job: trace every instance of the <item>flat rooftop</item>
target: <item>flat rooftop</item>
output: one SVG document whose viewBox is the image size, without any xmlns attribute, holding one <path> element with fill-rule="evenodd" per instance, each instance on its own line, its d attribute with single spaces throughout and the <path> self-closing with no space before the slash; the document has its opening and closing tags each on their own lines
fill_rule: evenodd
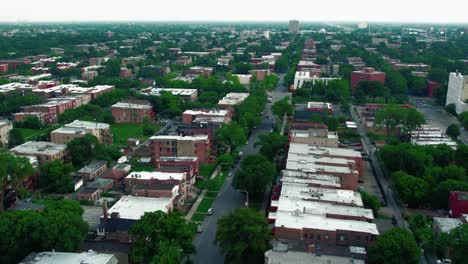
<svg viewBox="0 0 468 264">
<path fill-rule="evenodd" d="M 362 217 L 368 219 L 375 219 L 372 210 L 360 207 L 349 206 L 343 205 L 339 205 L 314 201 L 309 201 L 293 198 L 284 197 L 280 197 L 279 200 L 271 200 L 271 206 L 276 206 L 278 211 L 291 212 L 297 210 L 299 210 L 306 214 L 326 216 L 328 214 L 348 216 L 358 217 Z"/>
<path fill-rule="evenodd" d="M 349 190 L 335 189 L 331 189 L 315 187 L 308 186 L 304 184 L 293 183 L 283 182 L 281 190 L 281 196 L 286 197 L 307 200 L 313 200 L 332 203 L 347 204 L 353 206 L 363 207 L 361 195 L 357 192 Z"/>
<path fill-rule="evenodd" d="M 181 181 L 181 180 L 185 179 L 186 175 L 185 173 L 165 172 L 158 172 L 160 171 L 152 172 L 143 171 L 139 172 L 133 172 L 129 174 L 126 178 L 137 178 L 143 180 L 157 179 L 160 180 L 177 180 Z"/>
<path fill-rule="evenodd" d="M 458 218 L 450 218 L 438 217 L 434 217 L 433 220 L 434 220 L 434 224 L 439 228 L 441 232 L 448 233 L 455 228 L 463 224 L 463 222 Z"/>
<path fill-rule="evenodd" d="M 218 105 L 237 105 L 242 103 L 249 95 L 249 93 L 230 93 L 228 94 L 220 100 L 219 99 Z"/>
<path fill-rule="evenodd" d="M 189 161 L 193 162 L 197 160 L 199 158 L 197 157 L 173 157 L 167 156 L 169 157 L 160 157 L 156 160 L 161 161 Z"/>
<path fill-rule="evenodd" d="M 154 140 L 172 140 L 189 141 L 206 140 L 208 139 L 208 135 L 200 135 L 186 136 L 168 135 L 161 135 L 157 136 L 153 136 L 149 139 Z"/>
<path fill-rule="evenodd" d="M 213 109 L 209 110 L 187 110 L 183 112 L 183 114 L 194 115 L 199 115 L 204 116 L 202 115 L 217 116 L 222 117 L 226 116 L 229 112 L 230 111 L 219 109 Z"/>
<path fill-rule="evenodd" d="M 167 214 L 169 210 L 173 201 L 173 198 L 165 197 L 155 198 L 143 197 L 127 196 L 123 196 L 120 200 L 109 209 L 108 214 L 110 215 L 115 212 L 119 213 L 119 218 L 123 219 L 139 220 L 146 212 L 162 211 Z"/>
<path fill-rule="evenodd" d="M 26 258 L 22 260 L 19 264 L 59 264 L 63 263 L 72 264 L 80 264 L 84 263 L 89 264 L 117 264 L 118 262 L 117 258 L 112 254 L 107 254 L 99 253 L 92 251 L 85 252 L 79 253 L 57 252 L 50 252 L 46 251 L 45 252 L 33 253 L 29 254 Z"/>
<path fill-rule="evenodd" d="M 264 263 L 267 264 L 351 264 L 349 263 L 358 264 L 365 264 L 365 260 L 355 259 L 348 257 L 333 256 L 323 255 L 322 254 L 318 255 L 311 253 L 296 251 L 280 251 L 270 250 L 265 253 L 265 257 L 270 261 Z"/>
<path fill-rule="evenodd" d="M 141 93 L 146 94 L 157 96 L 159 96 L 164 92 L 169 92 L 173 94 L 174 95 L 186 96 L 190 96 L 193 94 L 197 93 L 197 89 L 174 88 L 149 88 L 141 91 Z"/>
<path fill-rule="evenodd" d="M 117 108 L 122 108 L 139 109 L 150 109 L 153 107 L 149 104 L 144 104 L 129 102 L 119 102 L 111 106 Z"/>
<path fill-rule="evenodd" d="M 289 148 L 289 153 L 309 154 L 312 155 L 335 156 L 354 158 L 362 158 L 361 152 L 350 149 L 338 148 L 332 148 L 312 146 L 312 145 L 300 143 L 290 143 Z"/>
<path fill-rule="evenodd" d="M 345 231 L 360 232 L 375 235 L 379 235 L 376 224 L 363 221 L 348 220 L 328 218 L 320 215 L 302 214 L 304 213 L 296 211 L 294 212 L 289 212 L 277 211 L 275 214 L 275 227 L 282 227 L 294 229 L 311 229 L 331 231 L 343 230 Z"/>
<path fill-rule="evenodd" d="M 79 170 L 78 169 L 78 173 L 92 173 L 101 168 L 107 165 L 107 162 L 105 161 L 92 161 L 91 163 L 83 167 Z"/>
<path fill-rule="evenodd" d="M 41 141 L 29 141 L 12 149 L 10 151 L 28 155 L 54 155 L 64 151 L 68 147 L 64 144 L 58 144 L 49 142 Z"/>
<path fill-rule="evenodd" d="M 86 129 L 106 129 L 110 128 L 110 125 L 106 123 L 92 122 L 88 121 L 74 120 L 74 121 L 70 123 L 65 125 L 65 127 L 83 128 Z"/>
</svg>

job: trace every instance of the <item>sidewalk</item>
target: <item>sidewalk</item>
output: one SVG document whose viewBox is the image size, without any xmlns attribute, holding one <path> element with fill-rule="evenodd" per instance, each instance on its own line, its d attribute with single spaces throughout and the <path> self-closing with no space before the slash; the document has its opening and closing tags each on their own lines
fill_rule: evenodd
<svg viewBox="0 0 468 264">
<path fill-rule="evenodd" d="M 185 217 L 186 220 L 190 221 L 193 215 L 196 211 L 199 205 L 204 198 L 207 192 L 207 189 L 204 189 L 200 194 Z M 218 174 L 220 170 L 220 165 L 218 165 L 213 171 L 210 177 L 210 179 L 214 179 Z"/>
</svg>

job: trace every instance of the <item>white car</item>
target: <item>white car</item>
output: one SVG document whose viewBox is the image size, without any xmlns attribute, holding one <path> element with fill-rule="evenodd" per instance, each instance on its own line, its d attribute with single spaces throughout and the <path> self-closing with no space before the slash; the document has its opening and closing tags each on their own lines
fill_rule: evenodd
<svg viewBox="0 0 468 264">
<path fill-rule="evenodd" d="M 208 215 L 212 215 L 214 212 L 214 208 L 209 208 L 207 212 Z"/>
</svg>

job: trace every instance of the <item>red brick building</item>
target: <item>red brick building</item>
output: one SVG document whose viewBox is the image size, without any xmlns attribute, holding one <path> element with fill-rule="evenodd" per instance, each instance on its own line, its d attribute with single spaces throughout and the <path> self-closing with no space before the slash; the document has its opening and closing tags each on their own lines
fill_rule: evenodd
<svg viewBox="0 0 468 264">
<path fill-rule="evenodd" d="M 207 163 L 214 162 L 214 157 L 212 157 L 212 143 L 208 135 L 179 136 L 164 135 L 159 136 L 155 136 L 151 137 L 154 157 L 154 161 L 162 157 L 197 157 L 201 163 Z"/>
<path fill-rule="evenodd" d="M 202 123 L 206 123 L 214 125 L 219 125 L 223 123 L 227 123 L 231 121 L 232 117 L 232 112 L 229 110 L 222 110 L 216 109 L 214 110 L 201 109 L 197 110 L 186 110 L 182 115 L 182 124 Z"/>
<path fill-rule="evenodd" d="M 8 72 L 8 64 L 0 64 L 0 73 L 3 72 Z"/>
<path fill-rule="evenodd" d="M 145 118 L 150 120 L 154 120 L 155 114 L 153 111 L 151 103 L 149 101 L 141 100 L 128 100 L 130 101 L 125 101 L 114 104 L 111 108 L 111 111 L 116 123 L 142 123 Z"/>
<path fill-rule="evenodd" d="M 450 217 L 458 217 L 462 214 L 468 214 L 468 192 L 452 191 L 449 195 L 449 201 L 448 201 Z"/>
<path fill-rule="evenodd" d="M 351 74 L 351 89 L 354 93 L 357 85 L 362 81 L 377 81 L 383 84 L 385 83 L 385 79 L 386 75 L 384 72 L 375 71 L 375 69 L 373 68 L 365 68 L 364 70 L 358 71 L 353 71 Z"/>
</svg>

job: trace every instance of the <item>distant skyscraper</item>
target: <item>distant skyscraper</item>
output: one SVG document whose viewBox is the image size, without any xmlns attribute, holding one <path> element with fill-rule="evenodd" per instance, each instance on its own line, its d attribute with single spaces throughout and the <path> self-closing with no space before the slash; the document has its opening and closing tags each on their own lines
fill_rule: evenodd
<svg viewBox="0 0 468 264">
<path fill-rule="evenodd" d="M 289 23 L 289 32 L 295 34 L 297 34 L 299 30 L 299 21 L 295 20 L 290 20 Z"/>
</svg>

